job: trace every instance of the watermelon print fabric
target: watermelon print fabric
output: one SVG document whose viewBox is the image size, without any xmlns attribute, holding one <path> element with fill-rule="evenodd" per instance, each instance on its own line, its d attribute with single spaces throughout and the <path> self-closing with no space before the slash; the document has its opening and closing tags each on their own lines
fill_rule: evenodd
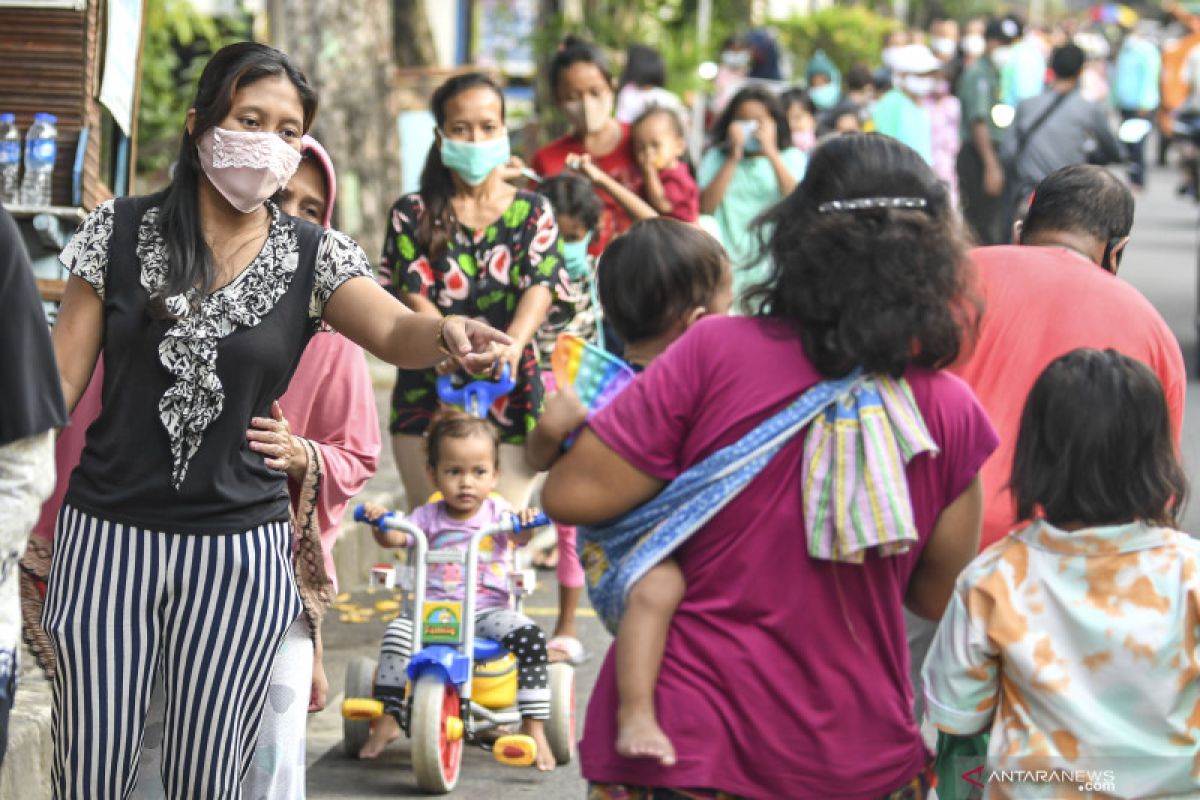
<svg viewBox="0 0 1200 800">
<path fill-rule="evenodd" d="M 546 286 L 553 294 L 566 279 L 557 224 L 550 203 L 539 194 L 519 190 L 510 206 L 497 221 L 478 230 L 456 225 L 444 255 L 433 263 L 423 251 L 415 235 L 426 206 L 418 193 L 402 196 L 392 207 L 380 265 L 379 282 L 393 294 L 416 293 L 434 302 L 444 315 L 457 314 L 478 319 L 501 331 L 509 328 L 523 292 L 534 286 Z M 543 402 L 543 389 L 534 344 L 528 345 L 522 357 L 513 393 L 497 401 L 489 415 L 506 443 L 521 444 L 534 426 Z M 437 406 L 436 373 L 432 370 L 398 370 L 389 426 L 392 433 L 423 435 Z"/>
</svg>

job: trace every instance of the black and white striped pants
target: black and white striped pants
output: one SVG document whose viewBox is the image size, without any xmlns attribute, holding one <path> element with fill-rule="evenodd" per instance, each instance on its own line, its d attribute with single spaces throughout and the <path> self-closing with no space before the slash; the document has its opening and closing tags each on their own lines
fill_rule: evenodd
<svg viewBox="0 0 1200 800">
<path fill-rule="evenodd" d="M 52 784 L 55 799 L 102 800 L 128 797 L 133 790 L 154 679 L 161 674 L 166 694 L 161 778 L 168 798 L 237 798 L 254 751 L 273 663 L 285 632 L 301 611 L 292 565 L 290 523 L 272 522 L 236 535 L 199 536 L 150 531 L 92 517 L 64 503 L 60 514 L 42 624 L 51 638 L 59 664 L 54 683 Z"/>
<path fill-rule="evenodd" d="M 507 608 L 485 609 L 476 615 L 476 636 L 500 641 L 518 660 L 518 707 L 522 717 L 546 720 L 550 715 L 549 663 L 545 634 L 529 617 Z M 386 712 L 399 716 L 404 701 L 407 678 L 406 670 L 413 654 L 414 634 L 412 622 L 401 615 L 388 624 L 381 649 L 374 697 L 383 702 Z"/>
</svg>

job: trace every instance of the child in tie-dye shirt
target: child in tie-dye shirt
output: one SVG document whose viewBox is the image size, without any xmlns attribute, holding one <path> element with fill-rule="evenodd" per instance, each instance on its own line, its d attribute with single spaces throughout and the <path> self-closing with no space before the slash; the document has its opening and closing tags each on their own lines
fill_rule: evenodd
<svg viewBox="0 0 1200 800">
<path fill-rule="evenodd" d="M 1160 383 L 1146 366 L 1117 352 L 1080 349 L 1059 358 L 1042 373 L 1026 401 L 1015 451 L 1011 485 L 1019 518 L 1033 521 L 986 550 L 963 572 L 924 666 L 924 691 L 931 720 L 946 734 L 969 735 L 990 729 L 986 769 L 972 776 L 987 787 L 985 796 L 1054 797 L 1089 796 L 1095 790 L 1122 797 L 1197 795 L 1200 781 L 1200 542 L 1174 529 L 1188 486 L 1173 446 L 1167 408 Z"/>
</svg>

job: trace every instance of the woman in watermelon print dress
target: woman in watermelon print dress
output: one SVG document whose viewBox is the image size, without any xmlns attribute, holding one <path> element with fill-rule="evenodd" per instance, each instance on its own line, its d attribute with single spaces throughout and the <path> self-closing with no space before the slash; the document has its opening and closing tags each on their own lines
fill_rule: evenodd
<svg viewBox="0 0 1200 800">
<path fill-rule="evenodd" d="M 421 191 L 401 197 L 392 207 L 380 267 L 380 282 L 415 310 L 462 315 L 487 321 L 514 339 L 497 364 L 510 366 L 517 388 L 493 406 L 489 417 L 498 426 L 502 441 L 499 492 L 517 508 L 527 505 L 535 476 L 524 463 L 522 446 L 542 407 L 543 391 L 533 340 L 551 308 L 555 286 L 565 279 L 558 228 L 549 202 L 543 196 L 514 188 L 505 179 L 515 177 L 504 120 L 504 99 L 497 85 L 484 75 L 470 73 L 449 78 L 435 93 L 431 102 L 438 129 L 421 177 Z M 390 426 L 394 452 L 410 507 L 423 504 L 433 491 L 426 474 L 422 438 L 437 407 L 436 370 L 416 371 L 399 370 L 392 397 Z"/>
</svg>

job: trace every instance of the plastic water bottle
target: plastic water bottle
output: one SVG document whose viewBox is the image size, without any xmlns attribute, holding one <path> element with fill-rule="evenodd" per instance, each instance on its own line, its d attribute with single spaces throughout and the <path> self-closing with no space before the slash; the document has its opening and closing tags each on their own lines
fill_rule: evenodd
<svg viewBox="0 0 1200 800">
<path fill-rule="evenodd" d="M 0 203 L 9 206 L 17 204 L 20 196 L 21 140 L 20 132 L 15 123 L 15 115 L 11 113 L 0 114 Z"/>
<path fill-rule="evenodd" d="M 24 162 L 25 171 L 21 191 L 21 204 L 28 206 L 49 206 L 51 199 L 51 181 L 57 153 L 57 141 L 56 118 L 53 114 L 40 113 L 35 115 L 35 121 L 26 134 Z"/>
</svg>

